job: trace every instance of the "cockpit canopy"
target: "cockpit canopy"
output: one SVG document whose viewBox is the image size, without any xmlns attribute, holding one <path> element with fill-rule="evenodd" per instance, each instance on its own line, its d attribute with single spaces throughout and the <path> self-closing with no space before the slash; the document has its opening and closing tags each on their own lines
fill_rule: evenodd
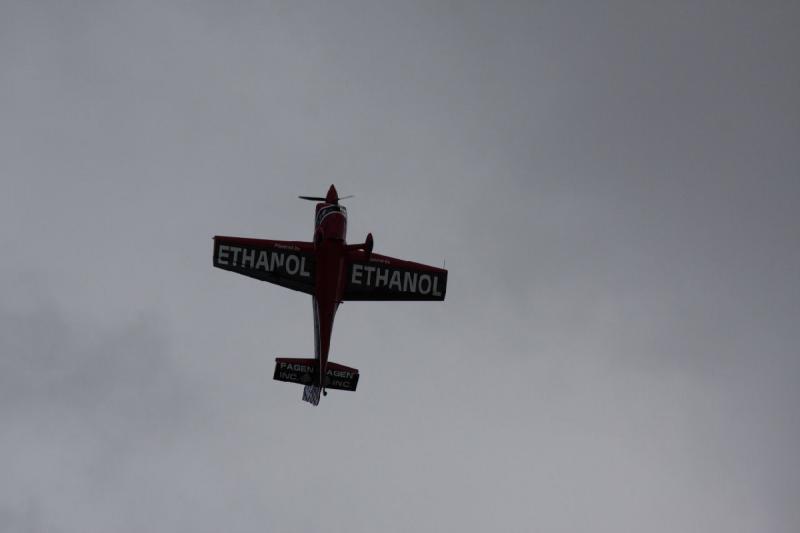
<svg viewBox="0 0 800 533">
<path fill-rule="evenodd" d="M 342 215 L 346 220 L 347 216 L 347 212 L 346 208 L 342 205 L 338 204 L 329 204 L 322 207 L 317 211 L 315 221 L 315 226 L 319 226 L 326 217 L 337 213 Z"/>
</svg>

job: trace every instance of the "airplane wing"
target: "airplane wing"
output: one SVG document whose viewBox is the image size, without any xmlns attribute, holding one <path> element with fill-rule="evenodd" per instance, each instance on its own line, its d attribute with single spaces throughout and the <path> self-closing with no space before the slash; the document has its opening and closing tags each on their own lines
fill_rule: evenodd
<svg viewBox="0 0 800 533">
<path fill-rule="evenodd" d="M 430 300 L 439 301 L 444 300 L 445 296 L 448 272 L 444 269 L 372 253 L 368 255 L 364 252 L 357 252 L 348 257 L 347 274 L 343 297 L 346 301 L 369 300 Z"/>
<path fill-rule="evenodd" d="M 216 267 L 313 295 L 315 284 L 315 264 L 313 243 L 298 241 L 283 241 L 220 236 L 214 236 L 213 265 Z"/>
</svg>

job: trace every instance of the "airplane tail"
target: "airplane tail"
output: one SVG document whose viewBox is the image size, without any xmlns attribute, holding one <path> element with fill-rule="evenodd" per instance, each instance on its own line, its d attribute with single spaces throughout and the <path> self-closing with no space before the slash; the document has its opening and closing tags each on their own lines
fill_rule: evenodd
<svg viewBox="0 0 800 533">
<path fill-rule="evenodd" d="M 276 365 L 274 375 L 275 380 L 305 385 L 303 397 L 304 401 L 317 405 L 320 399 L 320 393 L 325 389 L 331 389 L 351 391 L 355 391 L 359 378 L 359 371 L 354 368 L 328 361 L 320 385 L 319 360 L 311 358 L 276 358 Z"/>
</svg>

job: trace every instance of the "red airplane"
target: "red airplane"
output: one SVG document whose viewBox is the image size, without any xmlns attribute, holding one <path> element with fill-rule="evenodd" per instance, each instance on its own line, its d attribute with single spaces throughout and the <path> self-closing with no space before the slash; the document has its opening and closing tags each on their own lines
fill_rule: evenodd
<svg viewBox="0 0 800 533">
<path fill-rule="evenodd" d="M 214 236 L 213 266 L 312 295 L 314 320 L 315 358 L 276 358 L 275 380 L 305 385 L 303 400 L 318 406 L 320 394 L 327 395 L 327 389 L 355 391 L 359 377 L 358 370 L 328 360 L 333 321 L 338 307 L 343 301 L 412 300 L 445 300 L 447 270 L 372 253 L 373 241 L 371 232 L 362 244 L 346 244 L 347 210 L 340 202 L 335 186 L 331 185 L 325 198 L 302 196 L 298 198 L 317 201 L 313 242 L 282 241 L 220 236 Z"/>
</svg>

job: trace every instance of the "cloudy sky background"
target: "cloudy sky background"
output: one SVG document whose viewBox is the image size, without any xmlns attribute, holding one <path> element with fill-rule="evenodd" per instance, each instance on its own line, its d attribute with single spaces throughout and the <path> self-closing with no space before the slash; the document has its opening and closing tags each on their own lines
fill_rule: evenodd
<svg viewBox="0 0 800 533">
<path fill-rule="evenodd" d="M 536 2 L 34 2 L 0 1 L 0 433 L 0 532 L 164 531 L 211 532 L 297 531 L 794 532 L 800 527 L 800 281 L 800 32 L 800 10 L 794 2 L 605 2 Z M 212 234 L 310 240 L 314 205 L 295 199 L 297 194 L 323 194 L 330 183 L 349 195 L 351 242 L 373 231 L 377 252 L 436 265 L 446 260 L 451 274 L 445 303 L 345 303 L 337 316 L 331 359 L 362 370 L 358 393 L 333 392 L 315 409 L 300 401 L 301 387 L 271 381 L 275 356 L 310 356 L 314 351 L 309 297 L 210 267 Z"/>
</svg>

